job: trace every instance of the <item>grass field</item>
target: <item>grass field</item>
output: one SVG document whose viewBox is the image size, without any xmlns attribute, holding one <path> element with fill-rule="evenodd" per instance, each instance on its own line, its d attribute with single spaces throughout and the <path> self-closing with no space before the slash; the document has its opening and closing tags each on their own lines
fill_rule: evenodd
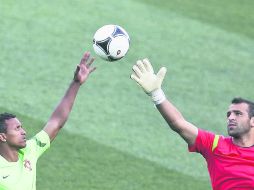
<svg viewBox="0 0 254 190">
<path fill-rule="evenodd" d="M 103 25 L 113 23 L 123 26 L 129 33 L 131 40 L 131 47 L 126 57 L 118 62 L 109 63 L 97 58 L 95 64 L 97 69 L 80 91 L 73 110 L 65 127 L 53 143 L 51 149 L 38 161 L 37 189 L 49 189 L 60 190 L 64 189 L 117 190 L 153 190 L 184 189 L 211 190 L 205 162 L 200 155 L 188 152 L 187 147 L 183 140 L 170 130 L 149 99 L 129 77 L 132 66 L 137 59 L 148 57 L 157 71 L 162 66 L 166 66 L 168 70 L 163 86 L 164 91 L 189 121 L 202 128 L 221 134 L 226 134 L 225 113 L 232 97 L 239 96 L 254 100 L 253 81 L 254 40 L 253 15 L 254 1 L 250 0 L 210 0 L 206 1 L 196 0 L 174 0 L 170 1 L 134 0 L 121 1 L 113 0 L 78 0 L 32 1 L 2 0 L 0 4 L 0 77 L 0 112 L 7 111 L 17 113 L 30 137 L 41 129 L 62 96 L 70 82 L 75 68 L 85 50 L 92 51 L 92 40 L 94 32 Z"/>
</svg>

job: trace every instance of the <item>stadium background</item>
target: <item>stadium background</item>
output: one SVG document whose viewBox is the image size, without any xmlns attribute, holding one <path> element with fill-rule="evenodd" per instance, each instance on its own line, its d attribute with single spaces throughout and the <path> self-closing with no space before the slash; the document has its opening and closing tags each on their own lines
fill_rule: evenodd
<svg viewBox="0 0 254 190">
<path fill-rule="evenodd" d="M 226 134 L 225 113 L 231 100 L 235 95 L 254 100 L 253 81 L 254 40 L 253 15 L 254 1 L 250 0 L 210 0 L 206 1 L 196 0 L 173 0 L 169 1 L 135 0 L 118 1 L 114 0 L 75 0 L 35 1 L 1 0 L 0 7 L 0 93 L 0 112 L 7 111 L 15 113 L 20 118 L 30 137 L 41 129 L 59 101 L 70 82 L 75 68 L 85 50 L 89 50 L 94 54 L 92 48 L 92 38 L 95 31 L 104 24 L 118 24 L 127 30 L 131 39 L 131 47 L 126 57 L 118 62 L 110 63 L 97 58 L 94 64 L 98 69 L 92 75 L 80 91 L 73 110 L 66 125 L 52 145 L 51 149 L 42 156 L 38 163 L 37 189 L 58 189 L 123 190 L 210 189 L 209 179 L 203 158 L 199 154 L 188 153 L 186 145 L 180 137 L 170 130 L 149 99 L 129 77 L 132 66 L 137 59 L 148 57 L 154 65 L 156 71 L 163 65 L 169 69 L 163 84 L 163 90 L 189 121 L 202 128 L 221 134 Z"/>
</svg>

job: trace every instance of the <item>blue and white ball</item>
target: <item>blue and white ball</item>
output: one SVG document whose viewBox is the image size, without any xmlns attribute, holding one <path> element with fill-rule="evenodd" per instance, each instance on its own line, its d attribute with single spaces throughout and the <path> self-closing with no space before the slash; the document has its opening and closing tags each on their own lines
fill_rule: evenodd
<svg viewBox="0 0 254 190">
<path fill-rule="evenodd" d="M 124 57 L 128 51 L 129 49 L 130 43 L 130 39 L 128 33 L 121 27 L 117 25 L 109 24 L 111 25 L 105 25 L 97 30 L 94 35 L 93 40 L 93 47 L 96 54 L 103 59 L 109 61 L 115 61 L 120 59 Z"/>
</svg>

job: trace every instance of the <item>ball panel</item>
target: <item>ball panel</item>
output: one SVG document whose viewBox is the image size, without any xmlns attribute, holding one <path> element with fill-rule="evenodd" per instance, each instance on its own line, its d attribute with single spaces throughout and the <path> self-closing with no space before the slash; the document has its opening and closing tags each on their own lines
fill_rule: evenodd
<svg viewBox="0 0 254 190">
<path fill-rule="evenodd" d="M 96 39 L 98 41 L 104 40 L 105 39 L 112 35 L 112 34 L 115 30 L 115 25 L 106 25 L 100 28 L 95 32 L 94 39 Z"/>
<path fill-rule="evenodd" d="M 112 62 L 115 61 L 119 60 L 123 57 L 118 58 L 112 57 L 113 56 L 108 56 L 108 61 Z"/>
<path fill-rule="evenodd" d="M 110 55 L 115 58 L 119 58 L 124 57 L 127 52 L 129 48 L 129 40 L 124 36 L 118 36 L 114 38 L 113 38 L 111 42 L 109 44 L 108 48 L 109 48 L 108 50 Z"/>
<path fill-rule="evenodd" d="M 126 35 L 129 40 L 129 36 L 128 33 L 124 30 L 126 29 L 124 29 L 120 26 L 116 25 L 113 35 L 113 36 L 122 35 Z"/>
<path fill-rule="evenodd" d="M 93 46 L 95 53 L 103 59 L 106 60 L 108 60 L 108 57 L 102 49 L 95 44 L 93 44 Z"/>
<path fill-rule="evenodd" d="M 94 38 L 94 45 L 95 43 L 97 47 L 98 46 L 103 52 L 104 50 L 104 52 L 107 56 L 109 53 L 108 49 L 110 49 L 108 47 L 110 43 L 112 40 L 112 39 L 113 38 L 109 37 L 105 39 L 100 41 L 96 41 Z"/>
</svg>

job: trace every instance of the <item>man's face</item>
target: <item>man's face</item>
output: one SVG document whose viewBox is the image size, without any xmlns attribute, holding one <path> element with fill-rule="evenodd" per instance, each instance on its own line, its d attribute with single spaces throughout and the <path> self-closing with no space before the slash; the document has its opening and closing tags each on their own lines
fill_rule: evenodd
<svg viewBox="0 0 254 190">
<path fill-rule="evenodd" d="M 241 103 L 237 104 L 231 104 L 229 107 L 227 114 L 227 126 L 228 134 L 233 137 L 238 138 L 245 134 L 249 133 L 250 129 L 251 129 L 250 120 L 248 113 L 249 107 L 248 109 L 248 104 L 244 103 Z"/>
<path fill-rule="evenodd" d="M 22 126 L 20 122 L 17 118 L 13 118 L 6 120 L 5 123 L 7 127 L 6 134 L 6 142 L 9 146 L 17 149 L 24 148 L 26 145 L 26 133 Z"/>
</svg>

